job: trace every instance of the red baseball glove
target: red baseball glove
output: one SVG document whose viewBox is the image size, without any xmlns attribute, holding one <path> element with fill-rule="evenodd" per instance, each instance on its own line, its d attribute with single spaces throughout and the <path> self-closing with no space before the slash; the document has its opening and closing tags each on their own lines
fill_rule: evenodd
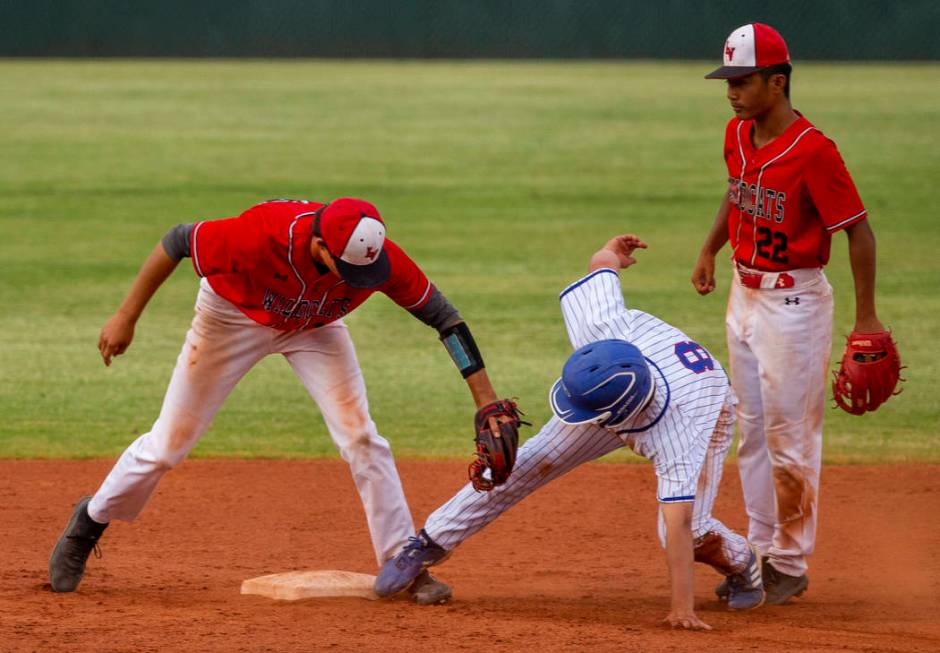
<svg viewBox="0 0 940 653">
<path fill-rule="evenodd" d="M 896 388 L 900 378 L 901 363 L 899 353 L 890 333 L 886 331 L 877 333 L 865 334 L 854 332 L 848 336 L 846 345 L 839 370 L 835 372 L 832 386 L 834 398 L 838 406 L 854 415 L 860 415 L 868 411 L 874 411 L 891 396 L 900 392 Z"/>
<path fill-rule="evenodd" d="M 520 419 L 521 413 L 513 400 L 503 399 L 488 404 L 480 408 L 475 414 L 475 429 L 476 459 L 469 466 L 469 477 L 476 491 L 489 491 L 507 481 L 514 467 L 518 445 L 518 429 L 521 424 L 529 424 Z M 483 475 L 488 469 L 490 474 Z"/>
</svg>

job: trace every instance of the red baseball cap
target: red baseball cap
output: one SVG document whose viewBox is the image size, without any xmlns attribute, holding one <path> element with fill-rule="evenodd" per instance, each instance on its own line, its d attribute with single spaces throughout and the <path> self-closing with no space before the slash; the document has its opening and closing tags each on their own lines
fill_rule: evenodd
<svg viewBox="0 0 940 653">
<path fill-rule="evenodd" d="M 763 68 L 790 62 L 788 48 L 782 36 L 773 28 L 763 23 L 750 23 L 735 29 L 728 37 L 724 45 L 723 65 L 704 77 L 708 79 L 734 79 L 747 76 Z"/>
<path fill-rule="evenodd" d="M 313 233 L 323 239 L 343 280 L 353 288 L 370 288 L 380 285 L 387 280 L 390 274 L 390 265 L 387 253 L 384 249 L 385 225 L 376 207 L 370 203 L 360 199 L 350 198 L 338 198 L 319 210 L 314 222 Z"/>
</svg>

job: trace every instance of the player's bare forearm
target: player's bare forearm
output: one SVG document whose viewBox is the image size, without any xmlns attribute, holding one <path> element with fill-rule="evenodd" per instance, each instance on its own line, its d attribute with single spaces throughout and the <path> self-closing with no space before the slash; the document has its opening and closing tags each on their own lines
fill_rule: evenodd
<svg viewBox="0 0 940 653">
<path fill-rule="evenodd" d="M 725 194 L 719 206 L 712 226 L 708 233 L 701 249 L 701 252 L 716 256 L 729 239 L 728 225 L 730 209 L 730 201 L 728 195 Z"/>
<path fill-rule="evenodd" d="M 499 399 L 496 394 L 489 379 L 485 368 L 477 371 L 470 375 L 465 379 L 473 397 L 474 401 L 478 409 Z"/>
<path fill-rule="evenodd" d="M 157 243 L 143 264 L 125 298 L 117 311 L 135 321 L 139 318 L 143 310 L 156 291 L 175 269 L 179 262 L 169 258 L 161 242 Z"/>
<path fill-rule="evenodd" d="M 712 226 L 707 235 L 701 249 L 693 271 L 691 281 L 698 293 L 704 295 L 713 291 L 715 287 L 715 281 L 714 272 L 716 255 L 728 241 L 728 221 L 730 209 L 730 203 L 727 193 L 722 200 Z"/>
<path fill-rule="evenodd" d="M 105 365 L 110 365 L 112 357 L 123 354 L 133 339 L 135 325 L 145 307 L 156 291 L 179 264 L 168 256 L 161 242 L 157 244 L 144 262 L 124 300 L 112 317 L 106 322 L 99 336 L 98 347 Z"/>
<path fill-rule="evenodd" d="M 701 629 L 709 630 L 710 626 L 701 621 L 694 613 L 693 574 L 694 557 L 691 524 L 693 503 L 662 504 L 662 510 L 666 528 L 666 554 L 671 586 L 671 610 L 665 621 L 671 626 L 697 630 Z"/>
<path fill-rule="evenodd" d="M 854 280 L 856 310 L 855 331 L 862 333 L 872 333 L 884 331 L 884 327 L 877 316 L 875 305 L 876 251 L 875 236 L 866 218 L 846 228 L 849 245 L 849 257 Z"/>
<path fill-rule="evenodd" d="M 671 585 L 671 607 L 674 612 L 692 612 L 694 608 L 692 583 L 694 556 L 691 529 L 691 503 L 666 504 L 662 506 L 666 527 L 666 553 Z"/>
<path fill-rule="evenodd" d="M 633 253 L 637 248 L 647 249 L 647 244 L 638 237 L 632 234 L 624 234 L 611 239 L 600 249 L 592 255 L 589 264 L 589 272 L 604 268 L 610 268 L 616 270 L 625 269 L 636 263 Z"/>
</svg>

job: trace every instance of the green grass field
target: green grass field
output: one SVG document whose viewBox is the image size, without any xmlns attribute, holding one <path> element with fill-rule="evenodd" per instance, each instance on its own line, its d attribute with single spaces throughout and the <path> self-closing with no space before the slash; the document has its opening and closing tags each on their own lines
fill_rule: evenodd
<svg viewBox="0 0 940 653">
<path fill-rule="evenodd" d="M 196 62 L 169 61 L 107 62 L 1 61 L 0 66 L 0 193 L 0 458 L 113 456 L 153 422 L 189 320 L 198 283 L 185 262 L 157 295 L 138 326 L 136 343 L 108 370 L 96 351 L 98 330 L 122 298 L 143 258 L 172 223 L 234 215 L 257 201 L 275 197 L 322 199 L 355 194 L 377 203 L 390 225 L 390 235 L 416 259 L 472 325 L 499 393 L 517 395 L 536 424 L 548 418 L 546 395 L 569 350 L 556 300 L 560 288 L 583 274 L 589 254 L 615 232 L 634 231 L 651 244 L 624 278 L 627 303 L 674 322 L 725 360 L 723 317 L 729 270 L 721 270 L 721 291 L 700 299 L 688 282 L 694 259 L 725 187 L 721 137 L 729 111 L 722 84 L 701 79 L 710 63 Z M 825 455 L 827 462 L 939 461 L 940 367 L 931 349 L 940 330 L 940 247 L 933 199 L 940 176 L 940 65 L 797 65 L 794 104 L 838 143 L 869 210 L 879 245 L 878 301 L 881 318 L 893 328 L 908 367 L 905 391 L 876 413 L 857 418 L 832 409 L 827 416 Z M 471 449 L 472 400 L 435 334 L 379 294 L 348 319 L 367 380 L 374 419 L 400 456 L 467 456 Z M 316 409 L 284 361 L 272 357 L 251 372 L 235 391 L 194 454 L 275 457 L 336 455 Z M 853 293 L 844 235 L 835 236 L 829 278 L 836 290 L 835 354 L 852 325 Z"/>
</svg>

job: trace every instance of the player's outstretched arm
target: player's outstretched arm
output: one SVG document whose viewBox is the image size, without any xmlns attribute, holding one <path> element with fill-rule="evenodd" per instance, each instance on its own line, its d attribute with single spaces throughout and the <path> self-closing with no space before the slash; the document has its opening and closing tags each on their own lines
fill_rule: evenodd
<svg viewBox="0 0 940 653">
<path fill-rule="evenodd" d="M 681 628 L 693 630 L 711 630 L 710 626 L 698 618 L 694 611 L 693 578 L 694 553 L 691 526 L 693 504 L 689 502 L 661 504 L 666 530 L 666 553 L 671 585 L 671 611 L 663 622 L 675 628 Z"/>
<path fill-rule="evenodd" d="M 475 441 L 477 458 L 470 466 L 469 475 L 474 487 L 479 490 L 488 490 L 507 481 L 513 468 L 518 444 L 518 429 L 522 422 L 515 400 L 498 398 L 486 371 L 482 355 L 468 326 L 463 320 L 456 309 L 437 288 L 431 285 L 429 294 L 423 305 L 415 309 L 409 309 L 415 317 L 438 331 L 441 340 L 468 387 L 477 408 L 474 418 Z"/>
<path fill-rule="evenodd" d="M 634 234 L 625 234 L 614 237 L 610 240 L 600 249 L 592 255 L 589 265 L 589 272 L 604 268 L 610 268 L 615 270 L 626 269 L 637 262 L 633 254 L 636 249 L 640 248 L 644 249 L 648 247 L 646 243 Z"/>
<path fill-rule="evenodd" d="M 518 429 L 523 422 L 514 399 L 498 399 L 489 379 L 479 350 L 467 325 L 460 320 L 440 330 L 441 339 L 466 382 L 477 408 L 474 419 L 476 458 L 469 467 L 469 477 L 476 490 L 487 491 L 505 482 L 511 473 L 514 466 L 518 444 Z"/>
<path fill-rule="evenodd" d="M 713 224 L 702 246 L 691 277 L 692 284 L 699 294 L 705 295 L 715 290 L 715 258 L 717 254 L 728 240 L 728 220 L 730 209 L 730 202 L 726 193 L 720 205 Z"/>
<path fill-rule="evenodd" d="M 157 243 L 138 273 L 126 297 L 118 309 L 104 325 L 99 336 L 98 347 L 105 365 L 109 367 L 112 357 L 123 354 L 132 342 L 136 323 L 152 296 L 178 265 L 178 261 L 174 260 L 168 256 L 162 243 Z"/>
<path fill-rule="evenodd" d="M 482 356 L 468 327 L 457 310 L 435 286 L 432 284 L 428 299 L 420 308 L 411 311 L 416 318 L 437 330 L 443 343 L 463 376 L 472 395 L 475 404 L 478 409 L 498 400 L 497 396 L 484 367 Z"/>
</svg>

